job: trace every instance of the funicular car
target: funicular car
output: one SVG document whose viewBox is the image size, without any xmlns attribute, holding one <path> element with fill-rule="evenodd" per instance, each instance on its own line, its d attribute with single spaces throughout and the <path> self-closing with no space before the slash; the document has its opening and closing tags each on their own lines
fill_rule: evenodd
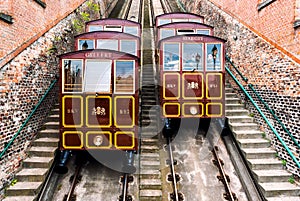
<svg viewBox="0 0 300 201">
<path fill-rule="evenodd" d="M 112 50 L 94 49 L 90 49 L 66 53 L 60 56 L 60 148 L 63 150 L 86 150 L 90 149 L 121 150 L 137 150 L 137 138 L 138 110 L 139 106 L 138 97 L 138 88 L 139 78 L 138 74 L 139 62 L 139 58 L 133 55 Z"/>
<path fill-rule="evenodd" d="M 160 102 L 162 109 L 162 118 L 221 118 L 225 116 L 225 105 L 224 82 L 225 78 L 224 63 L 224 40 L 213 36 L 201 35 L 193 34 L 195 35 L 178 35 L 160 40 L 158 45 L 159 51 L 159 61 L 160 83 L 162 87 L 160 91 Z"/>
<path fill-rule="evenodd" d="M 119 51 L 128 53 L 136 56 L 140 58 L 140 38 L 136 36 L 129 34 L 120 32 L 110 31 L 95 31 L 93 32 L 89 32 L 85 33 L 75 36 L 75 49 L 77 50 L 92 49 L 107 49 Z"/>
</svg>

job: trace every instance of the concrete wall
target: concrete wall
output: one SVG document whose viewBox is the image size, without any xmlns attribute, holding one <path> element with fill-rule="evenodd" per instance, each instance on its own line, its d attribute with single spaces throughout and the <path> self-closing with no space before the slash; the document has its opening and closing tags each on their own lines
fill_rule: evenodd
<svg viewBox="0 0 300 201">
<path fill-rule="evenodd" d="M 73 50 L 74 42 L 74 34 L 81 33 L 80 26 L 84 25 L 82 18 L 82 13 L 88 13 L 90 20 L 107 17 L 113 8 L 117 0 L 92 0 L 88 1 L 79 7 L 79 1 L 60 1 L 57 8 L 64 7 L 73 8 L 73 12 L 61 20 L 31 44 L 26 49 L 16 56 L 10 61 L 0 68 L 0 151 L 3 150 L 7 142 L 9 142 L 36 105 L 55 78 L 59 73 L 58 55 Z M 58 102 L 58 88 L 57 84 L 51 91 L 30 121 L 28 123 L 0 161 L 0 192 L 13 177 L 14 173 L 20 166 L 22 160 L 27 157 L 25 152 L 41 127 L 46 117 L 54 103 Z M 30 29 L 25 27 L 23 31 L 9 30 L 15 34 L 14 38 L 10 37 L 6 40 L 19 41 L 18 45 L 22 44 L 22 40 L 19 40 L 20 33 L 25 32 Z M 47 17 L 44 15 L 43 28 L 48 27 L 47 23 L 51 24 L 54 21 L 47 21 Z M 96 12 L 95 10 L 91 9 L 91 5 L 100 4 L 100 10 Z M 35 32 L 28 33 L 29 35 L 37 32 L 42 29 L 34 28 Z M 32 15 L 29 7 L 27 13 L 23 13 L 25 19 L 25 14 Z M 26 2 L 32 4 L 36 2 L 26 0 Z M 7 25 L 0 24 L 0 29 Z M 39 7 L 35 8 L 35 4 L 33 9 L 40 9 Z M 8 48 L 5 54 L 10 52 Z M 46 9 L 51 8 L 50 4 Z M 27 23 L 24 19 L 24 24 Z M 75 21 L 77 25 L 74 25 Z"/>
<path fill-rule="evenodd" d="M 238 15 L 245 13 L 247 20 L 250 16 L 248 9 L 252 11 L 252 16 L 261 15 L 257 10 L 257 1 L 252 1 L 256 5 L 245 5 L 242 8 L 242 2 L 246 3 L 250 1 L 231 1 L 218 1 L 221 5 L 212 3 L 216 1 L 203 0 L 190 1 L 188 0 L 182 0 L 188 11 L 205 16 L 205 23 L 214 26 L 214 31 L 215 35 L 227 40 L 226 47 L 226 52 L 245 77 L 249 79 L 248 83 L 243 82 L 241 78 L 235 73 L 235 74 L 243 84 L 249 92 L 253 94 L 247 84 L 253 84 L 254 87 L 288 129 L 296 140 L 300 143 L 300 138 L 299 134 L 300 130 L 299 118 L 300 114 L 300 72 L 299 74 L 300 64 L 299 59 L 294 55 L 293 48 L 289 51 L 284 50 L 280 45 L 284 39 L 289 43 L 297 43 L 298 39 L 294 38 L 281 36 L 281 40 L 274 42 L 264 36 L 247 23 L 237 18 L 233 12 L 242 9 Z M 261 125 L 261 128 L 271 140 L 272 144 L 279 153 L 279 157 L 288 161 L 287 167 L 290 171 L 299 176 L 300 171 L 290 158 L 272 132 L 265 123 L 256 110 L 234 83 L 231 79 L 230 81 L 236 89 L 246 105 L 255 116 L 255 120 Z M 269 118 L 272 124 L 284 139 L 298 160 L 300 155 L 300 151 L 281 127 L 266 109 L 260 104 L 261 108 Z M 277 33 L 277 27 L 290 27 L 293 22 L 289 12 L 294 12 L 294 9 L 290 10 L 283 8 L 279 16 L 287 16 L 288 20 L 276 21 L 281 24 L 275 26 L 274 28 L 272 24 L 264 23 L 268 33 Z M 286 1 L 274 1 L 271 7 L 266 7 L 265 13 L 264 20 L 274 20 L 273 12 L 278 12 L 280 5 L 282 8 L 286 4 L 276 5 L 280 2 L 289 3 Z M 232 8 L 224 2 L 231 2 Z M 292 33 L 287 30 L 288 35 Z M 257 97 L 255 102 L 259 102 Z M 238 2 L 240 5 L 234 5 Z"/>
</svg>

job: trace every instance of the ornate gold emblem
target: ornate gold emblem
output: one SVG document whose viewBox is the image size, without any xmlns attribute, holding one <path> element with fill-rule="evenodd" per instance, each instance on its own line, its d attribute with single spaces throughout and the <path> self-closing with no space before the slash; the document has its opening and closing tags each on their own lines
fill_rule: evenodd
<svg viewBox="0 0 300 201">
<path fill-rule="evenodd" d="M 98 115 L 105 116 L 106 115 L 106 111 L 104 107 L 99 107 L 99 106 L 95 108 L 93 108 L 93 112 L 91 113 L 94 115 Z"/>
</svg>

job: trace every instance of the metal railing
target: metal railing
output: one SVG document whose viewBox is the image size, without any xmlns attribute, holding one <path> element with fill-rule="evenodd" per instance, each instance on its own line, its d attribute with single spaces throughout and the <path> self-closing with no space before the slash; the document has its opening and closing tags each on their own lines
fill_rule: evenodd
<svg viewBox="0 0 300 201">
<path fill-rule="evenodd" d="M 51 84 L 37 104 L 26 119 L 25 121 L 18 130 L 17 132 L 8 143 L 3 150 L 0 155 L 0 159 L 1 159 L 12 144 L 17 137 L 18 137 L 22 130 L 27 124 L 30 120 L 31 118 L 35 113 L 38 108 L 44 100 L 45 98 L 48 94 L 53 88 L 57 81 L 57 79 L 55 79 Z"/>
<path fill-rule="evenodd" d="M 300 168 L 300 164 L 285 142 L 281 137 L 274 127 L 272 125 L 255 101 L 254 101 L 252 97 L 238 80 L 232 73 L 228 67 L 225 67 L 226 70 L 240 88 L 251 102 L 262 117 L 272 131 L 276 136 L 278 140 L 279 140 L 290 156 L 299 168 Z M 264 105 L 267 109 L 279 123 L 283 128 L 285 132 L 287 132 L 295 144 L 295 145 L 299 147 L 299 145 L 297 142 L 288 130 L 275 114 L 257 92 L 250 83 L 248 85 L 253 92 L 257 95 L 259 99 Z M 246 83 L 248 79 L 244 77 L 240 71 L 233 64 L 229 57 L 226 56 L 226 60 L 230 63 Z"/>
</svg>

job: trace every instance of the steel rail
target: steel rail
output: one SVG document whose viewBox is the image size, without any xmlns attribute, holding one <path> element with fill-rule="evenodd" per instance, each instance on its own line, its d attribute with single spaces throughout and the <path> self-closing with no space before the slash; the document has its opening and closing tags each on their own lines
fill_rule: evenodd
<svg viewBox="0 0 300 201">
<path fill-rule="evenodd" d="M 125 19 L 129 19 L 128 18 L 130 11 L 132 3 L 133 0 L 129 0 L 129 1 L 126 8 L 124 16 L 121 18 Z"/>
<path fill-rule="evenodd" d="M 174 165 L 174 160 L 172 152 L 172 146 L 170 138 L 167 138 L 167 145 L 170 162 L 170 169 L 172 178 L 173 192 L 175 200 L 175 201 L 179 201 L 178 189 L 177 186 L 176 175 Z"/>
<path fill-rule="evenodd" d="M 227 176 L 223 167 L 223 163 L 222 163 L 220 158 L 217 152 L 217 148 L 215 145 L 212 150 L 212 152 L 215 158 L 215 162 L 216 162 L 215 164 L 217 165 L 222 178 L 222 181 L 224 185 L 225 189 L 226 192 L 228 197 L 227 197 L 230 201 L 234 201 L 236 200 L 234 195 L 231 190 Z"/>
<path fill-rule="evenodd" d="M 127 201 L 128 191 L 128 185 L 129 181 L 128 176 L 129 174 L 128 173 L 124 173 L 123 178 L 122 186 L 123 184 L 121 199 L 118 200 L 122 201 Z"/>
<path fill-rule="evenodd" d="M 65 201 L 70 201 L 72 200 L 72 196 L 74 193 L 75 188 L 77 183 L 77 179 L 81 170 L 82 166 L 82 163 L 79 163 L 76 168 L 74 175 L 69 191 L 67 195 L 67 197 Z"/>
</svg>

